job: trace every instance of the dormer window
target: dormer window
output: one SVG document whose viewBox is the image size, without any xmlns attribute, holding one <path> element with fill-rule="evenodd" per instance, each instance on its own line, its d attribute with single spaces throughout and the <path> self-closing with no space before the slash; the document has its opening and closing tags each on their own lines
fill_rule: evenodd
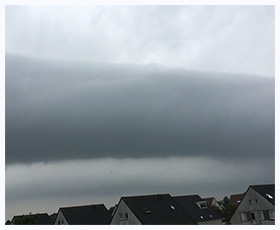
<svg viewBox="0 0 280 230">
<path fill-rule="evenodd" d="M 207 205 L 206 201 L 199 201 L 201 202 L 196 202 L 196 203 L 200 209 L 207 209 Z"/>
</svg>

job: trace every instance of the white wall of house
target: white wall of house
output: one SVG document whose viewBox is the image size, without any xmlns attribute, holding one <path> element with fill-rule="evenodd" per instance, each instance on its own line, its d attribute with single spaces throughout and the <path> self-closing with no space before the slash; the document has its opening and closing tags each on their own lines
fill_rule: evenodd
<svg viewBox="0 0 280 230">
<path fill-rule="evenodd" d="M 214 198 L 211 205 L 212 206 L 219 208 L 221 211 L 222 209 L 222 208 L 215 198 Z"/>
<path fill-rule="evenodd" d="M 59 211 L 57 215 L 57 217 L 55 221 L 54 225 L 69 225 L 69 224 L 64 216 L 60 210 Z"/>
<path fill-rule="evenodd" d="M 141 225 L 141 223 L 138 219 L 126 204 L 121 198 L 121 201 L 120 201 L 116 211 L 111 221 L 111 225 Z"/>
<path fill-rule="evenodd" d="M 263 196 L 250 187 L 246 194 L 245 195 L 242 201 L 233 215 L 230 222 L 235 225 L 248 225 L 255 224 L 264 225 L 275 224 L 275 219 L 271 218 L 274 214 L 275 210 L 275 206 L 270 202 L 266 200 Z M 263 211 L 269 212 L 270 216 L 270 219 L 265 219 L 266 215 Z"/>
</svg>

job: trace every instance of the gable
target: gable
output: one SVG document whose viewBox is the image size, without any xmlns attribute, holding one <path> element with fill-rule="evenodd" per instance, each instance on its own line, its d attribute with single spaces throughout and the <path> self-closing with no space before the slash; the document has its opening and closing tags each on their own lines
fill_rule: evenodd
<svg viewBox="0 0 280 230">
<path fill-rule="evenodd" d="M 126 204 L 123 200 L 124 199 L 120 199 L 120 201 L 114 213 L 111 221 L 111 225 L 140 225 L 142 224 L 138 218 L 137 218 L 133 212 Z"/>
<path fill-rule="evenodd" d="M 69 225 L 68 221 L 67 220 L 61 211 L 62 210 L 59 210 L 55 220 L 54 225 Z"/>
<path fill-rule="evenodd" d="M 275 185 L 273 184 L 269 184 L 271 185 L 255 185 L 249 186 L 258 193 L 269 202 L 273 204 L 274 206 L 275 204 Z"/>
<path fill-rule="evenodd" d="M 212 197 L 210 198 L 203 198 L 204 202 L 205 200 L 208 206 L 212 206 L 214 201 L 214 198 Z"/>
<path fill-rule="evenodd" d="M 255 190 L 254 186 L 250 186 L 247 190 L 241 202 L 234 213 L 231 219 L 231 223 L 234 224 L 250 224 L 255 221 L 256 223 L 260 224 L 260 221 L 264 222 L 264 220 L 266 224 L 270 224 L 274 222 L 273 218 L 268 217 L 268 212 L 272 212 L 274 213 L 275 208 L 274 204 L 265 198 L 264 195 Z M 259 212 L 262 213 L 262 217 L 259 217 Z M 253 217 L 250 216 L 253 215 Z M 262 218 L 263 220 L 260 219 Z"/>
</svg>

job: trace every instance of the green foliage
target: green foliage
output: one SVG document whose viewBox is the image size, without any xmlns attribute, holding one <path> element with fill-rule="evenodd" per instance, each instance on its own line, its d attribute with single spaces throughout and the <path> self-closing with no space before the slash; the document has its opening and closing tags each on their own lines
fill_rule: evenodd
<svg viewBox="0 0 280 230">
<path fill-rule="evenodd" d="M 229 204 L 229 199 L 226 195 L 223 199 L 223 205 L 226 206 Z"/>
<path fill-rule="evenodd" d="M 224 217 L 226 222 L 228 223 L 230 220 L 232 216 L 237 208 L 237 205 L 228 204 L 224 209 Z"/>
<path fill-rule="evenodd" d="M 19 216 L 13 220 L 13 224 L 16 225 L 34 225 L 38 224 L 39 220 L 39 216 L 40 215 L 36 214 L 33 215 L 30 214 L 28 215 Z"/>
<path fill-rule="evenodd" d="M 228 204 L 221 210 L 216 207 L 212 206 L 212 210 L 213 209 L 221 216 L 224 221 L 228 224 L 237 207 L 236 205 Z"/>
<path fill-rule="evenodd" d="M 223 213 L 223 208 L 222 210 L 215 206 L 211 206 L 212 209 L 223 218 L 224 214 Z"/>
</svg>

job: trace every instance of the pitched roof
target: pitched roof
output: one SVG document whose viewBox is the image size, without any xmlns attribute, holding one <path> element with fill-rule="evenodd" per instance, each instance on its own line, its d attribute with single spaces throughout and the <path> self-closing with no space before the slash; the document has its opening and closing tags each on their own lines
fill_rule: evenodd
<svg viewBox="0 0 280 230">
<path fill-rule="evenodd" d="M 275 184 L 266 184 L 264 185 L 252 185 L 248 188 L 250 188 L 250 187 L 256 191 L 261 195 L 267 200 L 274 205 L 275 205 Z"/>
<path fill-rule="evenodd" d="M 211 198 L 203 198 L 204 202 L 205 200 L 207 204 L 210 208 L 214 199 L 214 197 L 209 197 Z"/>
<path fill-rule="evenodd" d="M 242 194 L 234 194 L 230 196 L 229 204 L 234 205 L 239 205 L 239 204 L 242 200 L 245 195 L 244 193 Z"/>
<path fill-rule="evenodd" d="M 27 224 L 29 225 L 31 223 L 25 223 L 25 221 L 31 222 L 29 221 L 35 221 L 35 222 L 31 224 L 40 225 L 53 225 L 53 222 L 50 217 L 47 213 L 36 213 L 38 214 L 22 215 L 14 216 L 11 222 L 13 224 L 18 224 L 23 225 Z M 28 217 L 33 218 L 29 220 L 25 218 L 30 218 Z"/>
<path fill-rule="evenodd" d="M 176 224 L 180 225 L 189 224 L 197 224 L 178 204 L 169 194 L 158 194 L 156 195 L 149 195 L 139 196 L 123 197 L 121 198 L 126 204 L 142 224 L 149 225 L 172 225 Z"/>
<path fill-rule="evenodd" d="M 186 195 L 184 196 L 173 196 L 173 197 L 184 209 L 192 218 L 193 219 L 197 222 L 207 221 L 217 219 L 221 219 L 221 217 L 209 206 L 208 206 L 205 208 L 200 208 L 196 203 L 203 202 L 202 198 L 198 195 Z"/>
<path fill-rule="evenodd" d="M 109 212 L 104 205 L 105 204 L 96 204 L 92 205 L 79 206 L 69 207 L 63 207 L 59 209 L 63 214 L 67 221 L 69 225 L 105 225 L 110 224 L 110 221 L 111 217 L 109 213 Z"/>
<path fill-rule="evenodd" d="M 5 223 L 5 225 L 11 225 L 11 221 L 9 220 L 8 219 Z"/>
</svg>

